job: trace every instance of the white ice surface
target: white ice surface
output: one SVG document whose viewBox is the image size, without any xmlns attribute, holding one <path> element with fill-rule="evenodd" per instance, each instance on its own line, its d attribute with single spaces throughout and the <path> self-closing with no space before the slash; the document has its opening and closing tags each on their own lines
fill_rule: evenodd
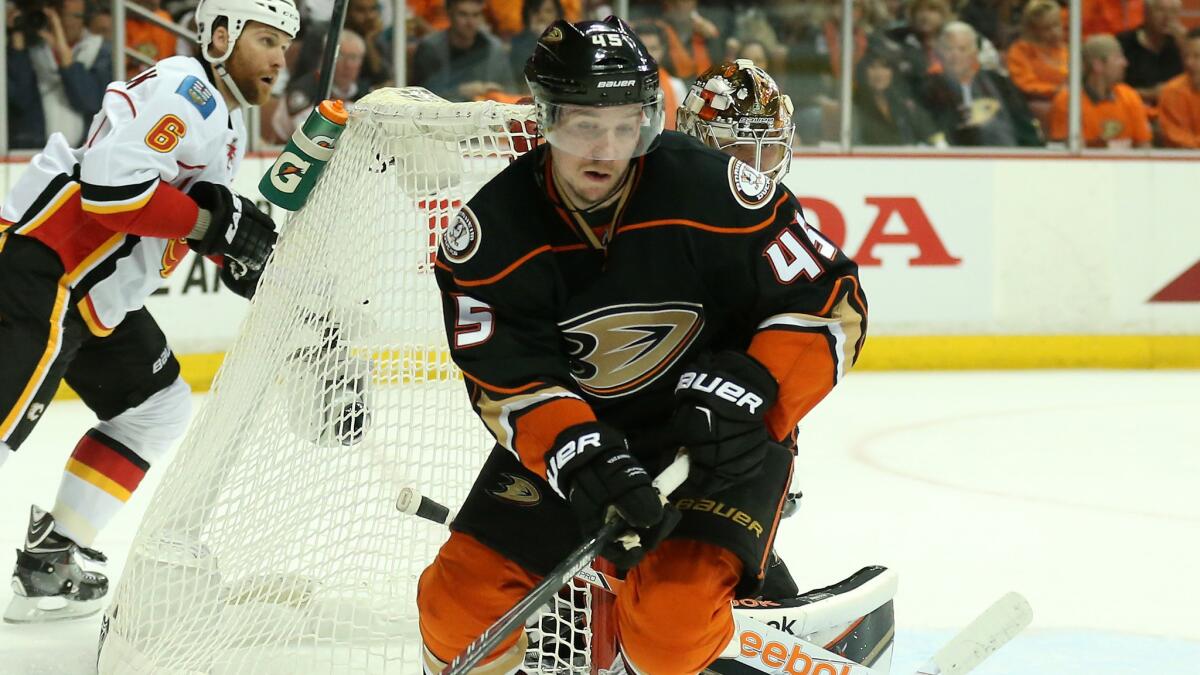
<svg viewBox="0 0 1200 675">
<path fill-rule="evenodd" d="M 899 571 L 901 584 L 896 603 L 898 630 L 893 674 L 908 675 L 955 630 L 1009 589 L 1023 592 L 1035 608 L 1034 626 L 977 670 L 982 675 L 1200 675 L 1200 372 L 1068 371 L 1000 373 L 853 373 L 804 423 L 795 484 L 805 495 L 799 514 L 784 523 L 778 545 L 801 586 L 816 587 L 837 581 L 866 564 L 884 564 Z M 29 503 L 50 507 L 66 457 L 92 419 L 78 402 L 56 402 L 29 441 L 0 471 L 0 564 L 6 573 L 25 528 Z M 92 673 L 99 618 L 33 626 L 0 625 L 0 675 L 80 675 Z M 116 578 L 138 521 L 162 470 L 153 470 L 129 504 L 96 543 L 112 558 L 106 572 Z M 8 603 L 10 589 L 0 584 L 0 608 Z"/>
</svg>

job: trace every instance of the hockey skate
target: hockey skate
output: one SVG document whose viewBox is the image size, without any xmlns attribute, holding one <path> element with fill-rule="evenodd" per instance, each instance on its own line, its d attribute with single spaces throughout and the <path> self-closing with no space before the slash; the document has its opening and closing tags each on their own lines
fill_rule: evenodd
<svg viewBox="0 0 1200 675">
<path fill-rule="evenodd" d="M 28 531 L 23 549 L 17 549 L 17 560 L 12 579 L 13 597 L 3 617 L 7 623 L 34 623 L 56 621 L 89 616 L 100 611 L 108 586 L 108 579 L 104 575 L 84 570 L 80 565 L 80 558 L 103 563 L 104 556 L 90 549 L 85 549 L 70 539 L 53 531 L 54 517 L 36 506 L 32 506 Z"/>
</svg>

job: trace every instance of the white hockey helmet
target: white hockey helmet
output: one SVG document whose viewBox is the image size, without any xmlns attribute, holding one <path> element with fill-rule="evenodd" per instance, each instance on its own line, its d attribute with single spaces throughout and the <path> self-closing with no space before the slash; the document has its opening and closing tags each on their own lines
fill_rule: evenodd
<svg viewBox="0 0 1200 675">
<path fill-rule="evenodd" d="M 256 21 L 286 33 L 289 37 L 294 38 L 299 30 L 300 24 L 299 13 L 293 0 L 200 0 L 195 15 L 198 28 L 201 51 L 207 61 L 215 65 L 224 63 L 228 59 L 241 32 L 249 21 Z M 217 56 L 209 55 L 209 47 L 212 42 L 214 23 L 220 17 L 226 17 L 229 37 L 228 46 L 224 54 Z"/>
</svg>

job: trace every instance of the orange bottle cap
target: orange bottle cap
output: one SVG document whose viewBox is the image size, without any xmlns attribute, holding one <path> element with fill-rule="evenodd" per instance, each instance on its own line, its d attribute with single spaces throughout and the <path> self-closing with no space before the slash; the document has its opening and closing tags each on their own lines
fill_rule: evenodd
<svg viewBox="0 0 1200 675">
<path fill-rule="evenodd" d="M 318 109 L 321 115 L 331 122 L 343 126 L 347 123 L 348 115 L 342 100 L 324 100 L 319 104 Z"/>
</svg>

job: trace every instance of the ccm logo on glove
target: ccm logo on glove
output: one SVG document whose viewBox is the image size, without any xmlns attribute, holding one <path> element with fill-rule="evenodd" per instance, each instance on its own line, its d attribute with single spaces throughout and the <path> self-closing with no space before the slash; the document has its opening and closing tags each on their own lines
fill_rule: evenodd
<svg viewBox="0 0 1200 675">
<path fill-rule="evenodd" d="M 758 395 L 748 391 L 742 386 L 717 376 L 701 372 L 689 371 L 683 373 L 675 389 L 676 393 L 682 390 L 692 390 L 714 395 L 735 404 L 737 406 L 746 408 L 749 413 L 757 414 L 760 406 L 764 405 L 764 400 Z"/>
</svg>

